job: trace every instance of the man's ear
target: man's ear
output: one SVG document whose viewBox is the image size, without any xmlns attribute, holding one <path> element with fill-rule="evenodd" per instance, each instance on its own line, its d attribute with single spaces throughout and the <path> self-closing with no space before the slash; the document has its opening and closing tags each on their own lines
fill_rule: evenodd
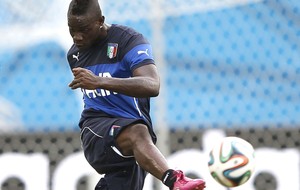
<svg viewBox="0 0 300 190">
<path fill-rule="evenodd" d="M 100 20 L 100 24 L 103 25 L 105 21 L 105 16 L 101 16 Z"/>
</svg>

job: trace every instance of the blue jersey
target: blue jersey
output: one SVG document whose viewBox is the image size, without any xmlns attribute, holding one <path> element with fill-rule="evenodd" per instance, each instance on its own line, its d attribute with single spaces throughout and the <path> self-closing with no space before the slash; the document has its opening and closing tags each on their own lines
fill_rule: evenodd
<svg viewBox="0 0 300 190">
<path fill-rule="evenodd" d="M 74 44 L 68 52 L 67 57 L 69 64 L 71 68 L 80 67 L 91 70 L 94 74 L 103 77 L 127 78 L 132 77 L 133 70 L 146 64 L 154 64 L 151 45 L 148 42 L 143 36 L 143 35 L 128 27 L 113 24 L 109 29 L 106 39 L 100 41 L 88 49 L 80 52 Z M 99 89 L 91 90 L 81 89 L 83 94 L 84 108 L 81 119 L 91 116 L 92 117 L 98 114 L 103 113 L 113 117 L 118 117 L 138 119 L 144 119 L 148 124 L 151 123 L 150 116 L 150 98 L 136 98 L 103 89 Z"/>
</svg>

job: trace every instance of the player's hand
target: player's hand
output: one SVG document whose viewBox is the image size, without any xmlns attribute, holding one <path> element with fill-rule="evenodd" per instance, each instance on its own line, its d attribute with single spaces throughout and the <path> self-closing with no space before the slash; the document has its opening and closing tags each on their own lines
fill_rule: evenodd
<svg viewBox="0 0 300 190">
<path fill-rule="evenodd" d="M 69 87 L 72 89 L 82 88 L 85 89 L 93 90 L 97 88 L 97 84 L 99 80 L 99 77 L 89 70 L 88 69 L 80 68 L 79 67 L 77 68 L 72 69 L 72 74 L 73 72 L 74 77 L 73 81 L 69 84 Z"/>
</svg>

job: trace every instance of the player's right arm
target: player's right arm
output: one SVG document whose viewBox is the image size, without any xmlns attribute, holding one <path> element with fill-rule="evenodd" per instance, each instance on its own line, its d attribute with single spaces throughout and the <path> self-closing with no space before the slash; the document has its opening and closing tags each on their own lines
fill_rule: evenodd
<svg viewBox="0 0 300 190">
<path fill-rule="evenodd" d="M 133 77 L 129 78 L 102 77 L 96 75 L 89 70 L 82 68 L 76 68 L 72 69 L 73 74 L 75 79 L 68 85 L 73 89 L 81 88 L 86 89 L 92 90 L 97 89 L 103 89 L 123 94 L 129 96 L 141 98 L 144 97 L 151 97 L 158 96 L 160 87 L 160 81 L 157 69 L 154 64 L 146 64 L 133 70 Z"/>
</svg>

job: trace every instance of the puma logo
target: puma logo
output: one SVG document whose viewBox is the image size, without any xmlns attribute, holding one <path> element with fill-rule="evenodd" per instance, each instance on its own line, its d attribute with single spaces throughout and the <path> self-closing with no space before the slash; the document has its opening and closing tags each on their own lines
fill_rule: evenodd
<svg viewBox="0 0 300 190">
<path fill-rule="evenodd" d="M 76 56 L 75 54 L 72 55 L 73 59 L 77 59 L 75 60 L 79 61 L 79 51 Z"/>
<path fill-rule="evenodd" d="M 148 49 L 147 49 L 144 51 L 141 50 L 137 52 L 139 55 L 144 53 L 149 56 L 148 51 Z"/>
</svg>

